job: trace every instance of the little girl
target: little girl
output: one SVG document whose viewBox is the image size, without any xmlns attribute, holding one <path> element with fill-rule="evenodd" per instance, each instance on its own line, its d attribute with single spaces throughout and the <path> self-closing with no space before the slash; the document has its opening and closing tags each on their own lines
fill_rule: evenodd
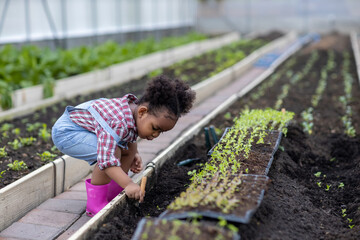
<svg viewBox="0 0 360 240">
<path fill-rule="evenodd" d="M 172 129 L 181 115 L 188 113 L 195 99 L 195 92 L 185 83 L 177 79 L 172 80 L 164 76 L 159 76 L 151 81 L 148 85 L 143 96 L 138 100 L 133 94 L 128 94 L 121 98 L 107 99 L 103 98 L 86 102 L 75 107 L 67 106 L 63 115 L 57 120 L 52 129 L 53 142 L 61 152 L 70 156 L 87 161 L 91 165 L 95 164 L 91 179 L 86 180 L 87 201 L 86 208 L 87 215 L 92 217 L 117 195 L 123 190 L 128 197 L 143 201 L 144 196 L 140 189 L 139 185 L 135 184 L 127 174 L 129 170 L 137 174 L 143 169 L 142 160 L 137 149 L 137 137 L 144 139 L 151 140 L 158 137 L 161 133 Z"/>
</svg>

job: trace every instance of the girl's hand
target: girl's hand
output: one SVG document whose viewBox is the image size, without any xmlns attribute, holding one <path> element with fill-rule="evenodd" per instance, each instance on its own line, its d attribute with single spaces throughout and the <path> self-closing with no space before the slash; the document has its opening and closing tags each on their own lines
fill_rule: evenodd
<svg viewBox="0 0 360 240">
<path fill-rule="evenodd" d="M 130 167 L 130 170 L 135 173 L 138 173 L 142 171 L 143 167 L 142 159 L 140 155 L 138 154 L 140 153 L 136 153 L 133 161 Z"/>
<path fill-rule="evenodd" d="M 139 200 L 139 202 L 143 202 L 144 196 L 146 194 L 143 194 L 139 185 L 132 182 L 126 186 L 124 190 L 126 195 L 130 198 L 134 198 L 135 200 Z"/>
</svg>

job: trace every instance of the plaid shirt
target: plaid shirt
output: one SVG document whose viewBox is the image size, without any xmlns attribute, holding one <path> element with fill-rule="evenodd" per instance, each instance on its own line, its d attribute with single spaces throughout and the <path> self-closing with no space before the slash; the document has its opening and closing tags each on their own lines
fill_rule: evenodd
<svg viewBox="0 0 360 240">
<path fill-rule="evenodd" d="M 133 116 L 130 108 L 129 103 L 133 102 L 137 103 L 137 98 L 133 94 L 128 94 L 121 98 L 105 99 L 99 99 L 92 102 L 92 106 L 100 115 L 112 129 L 113 129 L 123 142 L 135 142 L 138 135 Z M 70 112 L 70 117 L 73 122 L 86 129 L 91 132 L 95 133 L 97 137 L 97 151 L 98 155 L 97 159 L 100 170 L 112 166 L 121 166 L 120 160 L 115 157 L 115 148 L 117 144 L 114 138 L 105 130 L 101 126 L 87 110 L 75 110 Z"/>
</svg>

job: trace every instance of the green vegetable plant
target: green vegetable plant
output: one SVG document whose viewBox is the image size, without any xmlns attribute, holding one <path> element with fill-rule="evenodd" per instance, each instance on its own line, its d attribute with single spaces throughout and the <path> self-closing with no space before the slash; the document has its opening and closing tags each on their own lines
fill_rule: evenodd
<svg viewBox="0 0 360 240">
<path fill-rule="evenodd" d="M 13 162 L 8 164 L 7 166 L 12 170 L 15 171 L 19 171 L 23 170 L 28 169 L 28 168 L 25 162 L 24 161 L 14 160 Z"/>
<path fill-rule="evenodd" d="M 4 173 L 5 175 L 6 170 L 4 170 L 0 172 L 0 178 L 3 178 Z"/>
<path fill-rule="evenodd" d="M 40 154 L 38 152 L 37 155 L 40 156 L 41 160 L 41 161 L 45 162 L 49 161 L 53 161 L 56 156 L 57 156 L 56 154 L 52 154 L 52 153 L 48 151 L 44 151 L 44 152 Z"/>
<path fill-rule="evenodd" d="M 3 148 L 0 148 L 0 157 L 6 157 L 7 155 L 7 153 L 5 147 L 1 147 Z"/>
<path fill-rule="evenodd" d="M 36 138 L 32 137 L 23 138 L 19 137 L 20 142 L 22 146 L 29 146 L 33 144 L 35 141 L 36 143 Z"/>
<path fill-rule="evenodd" d="M 42 128 L 39 130 L 38 134 L 39 138 L 40 138 L 44 141 L 46 142 L 50 140 L 51 136 L 50 130 L 47 128 L 47 124 L 43 123 L 45 124 L 42 124 Z"/>
<path fill-rule="evenodd" d="M 9 146 L 10 144 L 14 150 L 17 150 L 22 147 L 22 143 L 18 140 L 20 139 L 15 139 L 14 141 L 10 142 L 8 142 Z"/>
</svg>

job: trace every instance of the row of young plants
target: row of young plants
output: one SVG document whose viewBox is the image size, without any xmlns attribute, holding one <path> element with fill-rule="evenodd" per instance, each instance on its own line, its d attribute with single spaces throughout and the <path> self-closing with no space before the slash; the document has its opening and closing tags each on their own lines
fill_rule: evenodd
<svg viewBox="0 0 360 240">
<path fill-rule="evenodd" d="M 182 45 L 191 42 L 201 40 L 207 38 L 203 34 L 192 32 L 183 36 L 173 37 L 167 37 L 158 41 L 153 38 L 148 38 L 139 42 L 129 42 L 120 45 L 114 41 L 110 41 L 96 46 L 83 46 L 74 48 L 67 50 L 60 49 L 52 50 L 48 48 L 41 48 L 34 45 L 25 45 L 19 49 L 13 45 L 6 45 L 0 48 L 0 106 L 4 109 L 9 109 L 12 105 L 11 94 L 13 90 L 19 89 L 41 84 L 44 84 L 44 97 L 51 97 L 53 93 L 54 81 L 60 79 L 79 74 L 107 67 L 114 64 L 126 61 L 154 52 Z"/>
<path fill-rule="evenodd" d="M 283 104 L 283 100 L 287 97 L 290 87 L 296 84 L 303 79 L 304 79 L 305 76 L 309 74 L 309 73 L 312 69 L 314 64 L 317 61 L 318 57 L 319 57 L 317 51 L 313 52 L 309 60 L 305 65 L 302 70 L 295 73 L 291 71 L 290 71 L 286 73 L 289 78 L 290 78 L 289 83 L 286 84 L 282 86 L 282 93 L 277 96 L 277 100 L 275 104 L 274 109 L 278 109 L 277 110 L 281 109 Z"/>
<path fill-rule="evenodd" d="M 339 97 L 339 101 L 341 102 L 343 109 L 345 113 L 341 119 L 343 124 L 345 128 L 344 133 L 351 137 L 355 137 L 356 135 L 356 131 L 353 125 L 351 120 L 353 113 L 351 105 L 351 101 L 353 101 L 352 96 L 352 87 L 354 80 L 352 76 L 349 72 L 350 60 L 350 56 L 349 52 L 344 52 L 343 55 L 344 60 L 341 73 L 343 77 L 344 81 L 344 91 L 345 95 Z"/>
<path fill-rule="evenodd" d="M 302 183 L 280 183 L 275 190 L 289 196 L 295 191 L 285 191 L 293 184 L 295 189 L 301 189 L 305 187 L 310 194 L 300 194 L 309 198 L 314 205 L 308 208 L 316 213 L 318 209 L 326 214 L 318 218 L 324 220 L 319 221 L 319 225 L 324 226 L 322 231 L 324 237 L 326 232 L 331 238 L 357 239 L 357 237 L 345 237 L 345 231 L 350 236 L 357 236 L 359 208 L 357 195 L 358 151 L 359 141 L 356 135 L 356 120 L 359 115 L 353 114 L 359 110 L 355 100 L 359 95 L 353 80 L 356 72 L 350 50 L 342 51 L 336 47 L 326 50 L 313 48 L 307 49 L 306 53 L 302 52 L 287 61 L 275 74 L 283 75 L 279 77 L 272 76 L 259 86 L 251 95 L 236 105 L 241 109 L 246 103 L 251 107 L 285 107 L 296 112 L 298 122 L 294 124 L 291 134 L 292 138 L 284 148 L 284 155 L 279 157 L 280 162 L 276 169 L 281 170 L 273 175 L 284 171 L 289 178 Z M 288 214 L 293 214 L 297 217 L 282 218 L 287 219 L 281 224 L 286 224 L 294 218 L 295 222 L 291 226 L 295 226 L 304 215 L 295 213 L 300 209 L 305 210 L 308 203 L 293 207 L 288 204 L 279 204 L 279 208 L 274 207 L 280 198 L 272 196 L 268 203 L 267 208 L 273 208 L 280 212 L 282 208 L 289 207 Z M 310 59 L 315 55 L 319 55 L 313 65 L 312 69 L 304 76 L 302 82 L 298 81 L 293 84 L 289 81 L 290 77 L 287 73 L 295 71 L 302 72 L 302 63 L 311 63 Z M 275 214 L 271 217 L 267 218 L 269 211 L 263 208 L 257 224 L 280 214 Z M 313 225 L 312 216 L 317 219 L 317 214 L 312 214 L 306 222 L 302 224 L 295 232 L 299 234 L 309 222 Z M 289 84 L 286 97 L 276 86 L 283 86 Z M 266 232 L 265 228 L 277 226 L 270 223 L 263 227 L 256 228 Z M 293 70 L 287 69 L 292 61 L 298 61 Z M 309 118 L 311 125 L 306 127 L 303 123 Z M 334 224 L 324 224 L 329 219 L 334 219 Z M 299 202 L 290 198 L 286 197 L 293 204 Z M 283 100 L 281 104 L 276 105 L 278 98 Z M 341 229 L 336 217 L 341 218 Z M 270 236 L 282 236 L 280 231 L 278 235 L 267 235 Z M 267 99 L 260 99 L 267 94 Z M 304 116 L 304 112 L 310 117 Z M 306 134 L 302 134 L 301 128 Z"/>
<path fill-rule="evenodd" d="M 290 112 L 283 112 L 270 109 L 264 110 L 245 110 L 241 113 L 239 118 L 235 118 L 233 127 L 228 132 L 221 140 L 214 150 L 209 161 L 204 166 L 200 172 L 191 172 L 192 176 L 192 182 L 187 191 L 182 193 L 174 202 L 169 205 L 169 210 L 179 210 L 188 207 L 194 208 L 208 205 L 214 207 L 224 213 L 229 213 L 239 202 L 234 194 L 241 183 L 241 174 L 246 174 L 248 170 L 242 168 L 242 160 L 247 159 L 254 145 L 259 144 L 271 144 L 263 140 L 272 131 L 282 131 L 285 135 L 287 130 L 286 125 L 293 117 L 294 114 Z"/>
<path fill-rule="evenodd" d="M 142 93 L 142 90 L 147 80 L 161 73 L 170 74 L 180 68 L 180 70 L 175 77 L 182 79 L 191 79 L 188 83 L 193 85 L 205 79 L 218 72 L 214 72 L 214 68 L 218 63 L 221 67 L 216 70 L 220 71 L 229 66 L 228 60 L 235 55 L 240 57 L 237 58 L 238 61 L 258 48 L 266 44 L 268 41 L 260 40 L 240 40 L 240 41 L 210 52 L 202 54 L 201 56 L 177 63 L 168 68 L 160 69 L 147 75 L 142 78 L 144 80 L 135 81 L 137 86 L 126 87 L 125 85 L 133 85 L 129 83 L 107 90 L 86 96 L 80 96 L 75 100 L 65 101 L 47 108 L 41 109 L 30 116 L 22 119 L 17 119 L 16 123 L 8 122 L 2 124 L 0 132 L 0 146 L 6 154 L 0 157 L 0 172 L 3 171 L 3 176 L 13 170 L 7 165 L 20 162 L 25 166 L 27 160 L 40 160 L 38 166 L 54 159 L 62 154 L 54 147 L 51 142 L 50 128 L 63 111 L 66 105 L 75 105 L 82 102 L 100 97 L 118 97 L 129 92 L 136 95 Z M 206 69 L 197 68 L 201 62 L 206 60 L 208 63 Z M 16 176 L 21 172 L 25 173 L 28 171 L 25 167 L 17 170 Z M 23 156 L 17 152 L 26 153 L 29 159 L 22 160 Z M 224 61 L 225 65 L 219 64 L 218 60 L 214 59 L 220 59 Z M 31 143 L 25 145 L 24 141 L 30 141 L 32 138 Z M 231 61 L 232 65 L 237 62 Z M 47 135 L 45 139 L 42 135 Z M 46 158 L 46 162 L 41 160 Z M 32 166 L 30 170 L 35 170 Z M 2 186 L 7 185 L 3 182 Z M 15 131 L 14 129 L 20 129 Z"/>
<path fill-rule="evenodd" d="M 194 84 L 198 81 L 201 81 L 213 76 L 227 68 L 232 66 L 242 60 L 252 52 L 261 47 L 265 45 L 266 41 L 260 39 L 248 40 L 244 39 L 229 44 L 225 46 L 220 49 L 213 50 L 199 56 L 195 57 L 191 59 L 180 61 L 168 67 L 162 69 L 158 69 L 153 71 L 149 74 L 149 77 L 153 77 L 162 74 L 181 79 L 186 82 L 190 84 Z M 200 74 L 201 78 L 197 79 Z"/>
<path fill-rule="evenodd" d="M 321 99 L 327 85 L 327 81 L 330 76 L 331 71 L 335 70 L 336 65 L 335 60 L 335 55 L 334 50 L 328 50 L 327 52 L 328 56 L 326 65 L 321 69 L 320 74 L 320 79 L 317 87 L 315 91 L 315 92 L 311 98 L 311 106 L 306 109 L 301 113 L 301 117 L 303 118 L 302 124 L 304 132 L 308 132 L 306 133 L 311 134 L 313 133 L 314 108 L 318 107 L 319 102 Z"/>
<path fill-rule="evenodd" d="M 242 112 L 239 117 L 235 118 L 233 125 L 220 140 L 212 152 L 210 160 L 206 162 L 200 171 L 192 171 L 188 173 L 191 177 L 191 183 L 188 188 L 167 207 L 167 209 L 158 220 L 146 220 L 146 227 L 139 223 L 135 239 L 146 239 L 155 232 L 160 235 L 165 227 L 166 233 L 173 232 L 175 237 L 178 232 L 178 227 L 185 223 L 183 222 L 177 222 L 176 218 L 186 218 L 191 222 L 186 222 L 191 228 L 198 227 L 197 219 L 201 219 L 202 216 L 211 217 L 218 221 L 217 225 L 228 229 L 235 234 L 239 231 L 234 225 L 228 223 L 227 220 L 232 220 L 246 223 L 249 217 L 259 205 L 269 179 L 263 175 L 247 175 L 247 169 L 242 169 L 242 162 L 249 157 L 249 153 L 254 150 L 255 145 L 273 145 L 266 136 L 274 132 L 281 132 L 286 135 L 288 122 L 293 118 L 294 112 L 278 111 L 272 109 L 260 110 L 256 109 L 252 110 L 247 109 Z M 234 210 L 240 206 L 245 208 L 239 213 Z M 227 237 L 218 239 L 232 239 Z M 238 221 L 233 217 L 238 217 Z"/>
</svg>

